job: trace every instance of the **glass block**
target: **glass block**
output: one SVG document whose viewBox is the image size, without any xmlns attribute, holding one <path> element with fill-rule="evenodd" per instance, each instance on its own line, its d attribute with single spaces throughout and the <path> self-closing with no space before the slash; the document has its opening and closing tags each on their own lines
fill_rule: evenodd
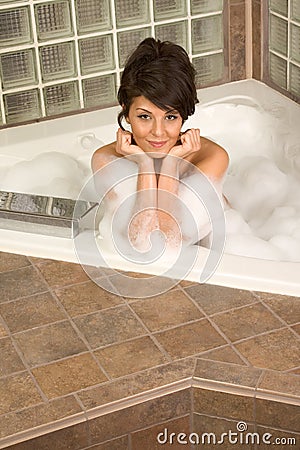
<svg viewBox="0 0 300 450">
<path fill-rule="evenodd" d="M 198 53 L 216 50 L 223 48 L 223 19 L 221 14 L 214 16 L 196 19 L 192 20 L 192 49 L 193 53 Z"/>
<path fill-rule="evenodd" d="M 78 83 L 75 81 L 71 82 L 49 86 L 44 88 L 44 97 L 46 109 L 47 116 L 55 115 L 80 109 L 80 105 L 78 87 Z"/>
<path fill-rule="evenodd" d="M 295 64 L 290 64 L 290 91 L 297 96 L 300 97 L 300 68 L 294 65 Z"/>
<path fill-rule="evenodd" d="M 146 0 L 115 0 L 115 5 L 116 19 L 117 27 L 121 27 L 137 25 L 142 24 L 147 24 L 150 20 L 149 2 Z"/>
<path fill-rule="evenodd" d="M 217 11 L 221 11 L 223 8 L 223 0 L 191 0 L 191 11 L 193 15 L 196 14 L 203 14 L 212 12 Z"/>
<path fill-rule="evenodd" d="M 187 13 L 186 8 L 186 0 L 154 0 L 153 2 L 154 14 L 155 21 L 186 16 Z"/>
<path fill-rule="evenodd" d="M 221 54 L 217 54 L 206 56 L 193 58 L 192 62 L 196 70 L 196 86 L 199 87 L 214 83 L 215 82 L 222 79 L 224 71 L 224 58 L 223 53 L 219 53 Z"/>
<path fill-rule="evenodd" d="M 32 43 L 31 28 L 30 15 L 29 11 L 29 7 L 20 7 L 7 10 L 0 10 L 0 47 L 5 47 L 27 43 Z"/>
<path fill-rule="evenodd" d="M 283 15 L 287 17 L 288 15 L 288 0 L 270 0 L 270 1 L 269 5 L 271 10 L 278 13 Z"/>
<path fill-rule="evenodd" d="M 37 32 L 39 41 L 41 41 L 68 36 L 72 36 L 73 34 L 70 12 L 70 6 L 68 0 L 62 0 L 64 1 L 59 1 L 43 3 L 35 5 L 35 11 L 37 27 Z"/>
<path fill-rule="evenodd" d="M 277 17 L 273 15 L 270 15 L 270 30 L 269 34 L 270 34 L 269 44 L 271 49 L 278 52 L 283 54 L 283 55 L 287 56 L 288 34 L 288 25 L 286 21 Z"/>
<path fill-rule="evenodd" d="M 114 69 L 115 65 L 114 61 L 113 46 L 112 35 L 105 35 L 87 39 L 83 39 L 79 41 L 79 46 L 81 69 L 81 74 L 87 74 L 97 72 L 101 70 L 109 70 Z"/>
<path fill-rule="evenodd" d="M 86 79 L 83 80 L 83 87 L 84 103 L 85 107 L 89 107 L 104 106 L 111 105 L 116 103 L 116 80 L 114 74 L 107 75 Z"/>
<path fill-rule="evenodd" d="M 73 42 L 62 43 L 56 44 L 40 47 L 39 51 L 40 57 L 40 61 L 42 76 L 43 81 L 49 81 L 57 79 L 62 78 L 72 77 L 76 75 L 76 71 L 74 51 L 74 46 Z"/>
<path fill-rule="evenodd" d="M 300 4 L 299 0 L 291 0 L 291 16 L 293 20 L 298 21 L 300 22 Z"/>
<path fill-rule="evenodd" d="M 299 63 L 300 63 L 300 26 L 298 26 L 291 24 L 291 35 L 290 39 L 291 55 L 291 59 Z"/>
<path fill-rule="evenodd" d="M 4 104 L 5 110 L 6 120 L 8 124 L 13 124 L 36 119 L 41 117 L 40 101 L 38 89 L 21 92 L 8 94 L 4 95 Z"/>
<path fill-rule="evenodd" d="M 78 34 L 82 34 L 95 31 L 100 31 L 113 29 L 112 28 L 110 6 L 110 0 L 77 0 L 75 3 L 76 10 L 77 24 L 77 28 Z"/>
<path fill-rule="evenodd" d="M 171 42 L 175 43 L 181 46 L 187 50 L 187 21 L 182 21 L 174 23 L 171 24 L 159 25 L 155 27 L 155 37 L 163 41 L 167 40 Z"/>
<path fill-rule="evenodd" d="M 135 48 L 147 37 L 151 37 L 151 28 L 143 28 L 141 29 L 123 32 L 118 33 L 118 42 L 119 60 L 120 68 L 124 66 L 127 59 Z"/>
<path fill-rule="evenodd" d="M 276 84 L 281 87 L 285 89 L 287 88 L 287 62 L 283 59 L 274 54 L 270 53 L 270 64 L 269 62 L 270 68 L 270 79 Z"/>
<path fill-rule="evenodd" d="M 35 63 L 35 53 L 33 49 L 29 49 L 16 52 L 7 53 L 0 56 L 0 72 L 2 81 L 2 85 L 4 89 L 11 88 L 18 86 L 33 84 L 37 82 Z"/>
</svg>

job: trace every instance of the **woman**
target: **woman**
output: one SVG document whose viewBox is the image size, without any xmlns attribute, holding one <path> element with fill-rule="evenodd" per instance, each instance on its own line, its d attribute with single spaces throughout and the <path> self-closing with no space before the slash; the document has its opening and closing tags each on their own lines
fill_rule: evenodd
<svg viewBox="0 0 300 450">
<path fill-rule="evenodd" d="M 128 226 L 128 235 L 132 244 L 139 250 L 147 250 L 150 244 L 149 237 L 152 231 L 157 230 L 163 232 L 167 243 L 176 247 L 183 241 L 190 243 L 181 229 L 180 220 L 176 215 L 180 198 L 180 182 L 189 172 L 191 166 L 201 172 L 218 185 L 221 183 L 228 166 L 228 155 L 224 149 L 207 138 L 200 137 L 200 129 L 190 129 L 182 134 L 181 129 L 185 120 L 194 113 L 197 100 L 195 81 L 195 71 L 184 49 L 177 45 L 169 42 L 161 42 L 152 38 L 147 38 L 137 48 L 129 58 L 124 69 L 118 94 L 118 100 L 122 108 L 118 118 L 119 128 L 116 141 L 97 150 L 92 157 L 92 166 L 94 174 L 115 159 L 125 157 L 137 165 L 138 171 L 135 203 Z M 131 127 L 131 132 L 125 131 L 122 122 L 123 118 Z M 109 194 L 111 200 L 115 193 L 113 188 Z"/>
</svg>

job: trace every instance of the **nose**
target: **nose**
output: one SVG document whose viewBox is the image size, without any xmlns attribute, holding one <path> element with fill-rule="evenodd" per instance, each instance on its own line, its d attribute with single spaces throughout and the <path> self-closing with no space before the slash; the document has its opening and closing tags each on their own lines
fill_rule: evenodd
<svg viewBox="0 0 300 450">
<path fill-rule="evenodd" d="M 152 132 L 153 136 L 157 137 L 161 137 L 163 136 L 165 132 L 164 128 L 164 124 L 162 120 L 154 120 L 153 123 L 152 128 Z"/>
</svg>

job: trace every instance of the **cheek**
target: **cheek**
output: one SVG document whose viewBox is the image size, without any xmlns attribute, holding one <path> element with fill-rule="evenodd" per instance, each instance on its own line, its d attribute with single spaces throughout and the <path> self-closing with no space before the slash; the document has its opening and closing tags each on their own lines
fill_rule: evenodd
<svg viewBox="0 0 300 450">
<path fill-rule="evenodd" d="M 150 129 L 149 131 L 149 126 L 145 125 L 138 124 L 133 123 L 131 126 L 132 132 L 134 136 L 142 138 L 147 137 L 148 133 L 149 135 Z"/>
</svg>

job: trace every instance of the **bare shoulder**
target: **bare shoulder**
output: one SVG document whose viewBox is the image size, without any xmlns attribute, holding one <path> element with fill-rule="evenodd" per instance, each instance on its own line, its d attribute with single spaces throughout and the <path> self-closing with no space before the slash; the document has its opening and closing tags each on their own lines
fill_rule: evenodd
<svg viewBox="0 0 300 450">
<path fill-rule="evenodd" d="M 229 157 L 227 151 L 221 146 L 209 139 L 210 138 L 201 137 L 201 148 L 198 160 L 194 162 L 196 166 L 207 175 L 218 179 L 222 178 L 226 171 L 228 167 L 229 163 Z"/>
<path fill-rule="evenodd" d="M 91 166 L 92 164 L 92 169 L 94 172 L 101 168 L 113 160 L 120 157 L 121 155 L 116 154 L 116 142 L 115 142 L 108 144 L 100 148 L 95 151 L 92 157 Z"/>
</svg>

